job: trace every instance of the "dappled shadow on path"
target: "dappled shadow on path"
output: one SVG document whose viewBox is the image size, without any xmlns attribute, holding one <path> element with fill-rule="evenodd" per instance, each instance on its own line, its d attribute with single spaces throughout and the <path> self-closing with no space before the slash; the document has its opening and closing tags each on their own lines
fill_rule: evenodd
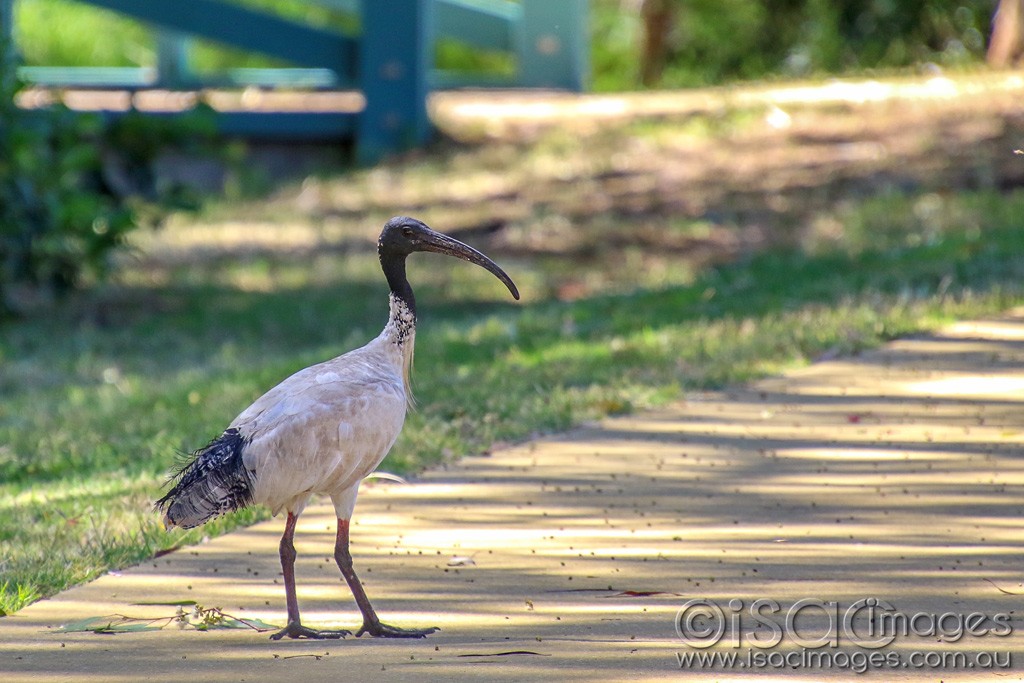
<svg viewBox="0 0 1024 683">
<path fill-rule="evenodd" d="M 180 680 L 183 671 L 212 680 L 354 677 L 532 680 L 619 680 L 638 675 L 665 679 L 701 673 L 680 671 L 675 653 L 689 651 L 673 630 L 676 612 L 687 600 L 775 600 L 785 609 L 803 599 L 835 601 L 844 609 L 859 599 L 878 598 L 904 613 L 1009 613 L 1013 630 L 1024 632 L 1018 616 L 1024 479 L 1024 317 L 1023 313 L 1002 322 L 955 326 L 939 335 L 906 340 L 848 361 L 825 363 L 728 393 L 694 395 L 672 409 L 614 420 L 431 471 L 413 485 L 374 484 L 362 496 L 353 533 L 356 564 L 383 618 L 405 626 L 442 626 L 442 631 L 420 642 L 348 640 L 329 643 L 272 643 L 252 632 L 166 631 L 113 636 L 45 633 L 72 619 L 116 612 L 142 616 L 169 609 L 132 603 L 192 599 L 234 614 L 280 622 L 284 609 L 276 552 L 280 521 L 266 523 L 161 558 L 31 606 L 0 624 L 0 663 L 16 674 L 103 680 Z M 358 618 L 331 558 L 332 519 L 328 505 L 317 505 L 304 515 L 299 536 L 299 597 L 309 623 L 354 627 Z M 963 653 L 1021 651 L 1021 635 L 1005 637 L 902 636 L 885 652 L 948 651 Z M 727 625 L 722 642 L 749 645 L 757 632 L 750 618 Z M 848 677 L 850 670 L 770 670 L 795 678 Z M 937 675 L 948 671 L 902 669 L 878 673 L 887 679 Z M 803 622 L 806 633 L 819 634 L 826 626 L 820 613 Z"/>
</svg>

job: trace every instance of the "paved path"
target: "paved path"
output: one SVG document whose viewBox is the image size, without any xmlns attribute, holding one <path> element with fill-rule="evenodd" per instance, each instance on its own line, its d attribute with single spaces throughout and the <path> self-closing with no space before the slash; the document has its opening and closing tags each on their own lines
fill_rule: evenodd
<svg viewBox="0 0 1024 683">
<path fill-rule="evenodd" d="M 329 642 L 273 642 L 252 631 L 167 630 L 113 635 L 51 633 L 59 624 L 96 615 L 162 616 L 175 609 L 132 603 L 192 599 L 230 613 L 279 623 L 285 613 L 276 552 L 281 520 L 267 522 L 76 588 L 0 621 L 1 680 L 146 681 L 526 680 L 727 679 L 749 675 L 751 669 L 681 670 L 676 656 L 694 653 L 675 633 L 675 613 L 690 599 L 714 600 L 730 623 L 716 652 L 728 654 L 736 637 L 743 660 L 753 639 L 772 635 L 745 611 L 754 599 L 775 599 L 784 613 L 801 599 L 837 601 L 841 613 L 861 599 L 879 598 L 909 617 L 924 612 L 913 627 L 926 633 L 930 614 L 954 613 L 939 624 L 947 636 L 902 637 L 880 652 L 909 659 L 914 652 L 976 654 L 1014 651 L 1013 670 L 901 668 L 876 673 L 874 678 L 1016 680 L 1024 669 L 1022 510 L 1024 497 L 1024 309 L 997 321 L 958 324 L 937 335 L 900 341 L 858 358 L 829 362 L 728 392 L 694 395 L 666 410 L 611 420 L 427 473 L 411 485 L 377 483 L 363 491 L 353 534 L 357 566 L 384 619 L 401 626 L 440 626 L 442 631 L 420 642 L 359 639 Z M 310 508 L 299 529 L 299 598 L 308 624 L 353 627 L 358 616 L 330 558 L 333 523 L 327 504 Z M 958 613 L 1009 614 L 1012 635 L 955 638 Z M 768 669 L 775 676 L 810 679 L 854 677 L 847 668 Z M 807 640 L 827 631 L 822 610 L 805 608 L 797 624 Z M 802 656 L 792 633 L 775 648 L 757 653 Z M 989 619 L 978 628 L 1003 628 Z"/>
</svg>

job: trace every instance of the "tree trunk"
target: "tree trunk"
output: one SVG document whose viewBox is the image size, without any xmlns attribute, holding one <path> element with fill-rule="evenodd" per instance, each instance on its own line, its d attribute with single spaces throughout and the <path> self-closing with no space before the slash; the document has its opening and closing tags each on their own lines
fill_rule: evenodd
<svg viewBox="0 0 1024 683">
<path fill-rule="evenodd" d="M 1024 0 L 999 0 L 998 8 L 994 17 L 991 37 L 986 59 L 990 66 L 997 67 L 1007 67 L 1020 60 L 1024 53 Z"/>
<path fill-rule="evenodd" d="M 667 57 L 669 36 L 674 21 L 676 0 L 642 0 L 640 11 L 643 27 L 643 31 L 640 60 L 641 71 L 640 75 L 642 84 L 649 87 L 656 86 L 660 81 Z"/>
</svg>

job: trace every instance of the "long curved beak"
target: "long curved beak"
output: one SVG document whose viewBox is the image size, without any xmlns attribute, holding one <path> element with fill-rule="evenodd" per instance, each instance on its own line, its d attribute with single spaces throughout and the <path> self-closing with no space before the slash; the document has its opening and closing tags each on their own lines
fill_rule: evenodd
<svg viewBox="0 0 1024 683">
<path fill-rule="evenodd" d="M 514 282 L 502 269 L 483 253 L 449 236 L 432 230 L 421 235 L 421 240 L 417 250 L 422 251 L 429 251 L 459 258 L 483 267 L 494 275 L 505 285 L 516 300 L 520 300 L 520 294 Z"/>
</svg>

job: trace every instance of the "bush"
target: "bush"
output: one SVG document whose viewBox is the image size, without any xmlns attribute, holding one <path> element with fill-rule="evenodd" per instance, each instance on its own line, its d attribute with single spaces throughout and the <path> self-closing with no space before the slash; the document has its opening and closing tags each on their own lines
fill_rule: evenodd
<svg viewBox="0 0 1024 683">
<path fill-rule="evenodd" d="M 108 272 L 111 255 L 125 243 L 125 237 L 143 221 L 157 223 L 167 207 L 196 203 L 177 187 L 157 188 L 151 167 L 158 154 L 168 147 L 199 147 L 202 152 L 214 135 L 210 109 L 202 107 L 180 121 L 160 119 L 132 112 L 106 126 L 99 116 L 72 112 L 60 104 L 44 110 L 22 110 L 14 102 L 22 86 L 15 76 L 13 61 L 0 44 L 0 316 L 27 312 L 66 293 L 87 278 L 101 280 Z"/>
<path fill-rule="evenodd" d="M 690 87 L 780 75 L 789 76 L 858 73 L 873 69 L 897 69 L 930 62 L 943 67 L 983 62 L 994 3 L 990 0 L 878 0 L 872 3 L 861 0 L 667 0 L 675 9 L 668 31 L 662 87 Z M 611 90 L 635 87 L 643 31 L 636 2 L 617 0 L 591 0 L 593 23 L 592 47 L 595 90 Z"/>
<path fill-rule="evenodd" d="M 23 312 L 40 301 L 59 296 L 78 283 L 85 272 L 101 277 L 105 273 L 110 252 L 123 243 L 125 236 L 136 227 L 135 214 L 127 202 L 102 190 L 100 156 L 102 129 L 100 119 L 76 114 L 63 107 L 32 111 L 19 109 L 13 100 L 22 87 L 13 74 L 12 62 L 0 47 L 0 58 L 5 66 L 0 74 L 0 313 Z"/>
</svg>

